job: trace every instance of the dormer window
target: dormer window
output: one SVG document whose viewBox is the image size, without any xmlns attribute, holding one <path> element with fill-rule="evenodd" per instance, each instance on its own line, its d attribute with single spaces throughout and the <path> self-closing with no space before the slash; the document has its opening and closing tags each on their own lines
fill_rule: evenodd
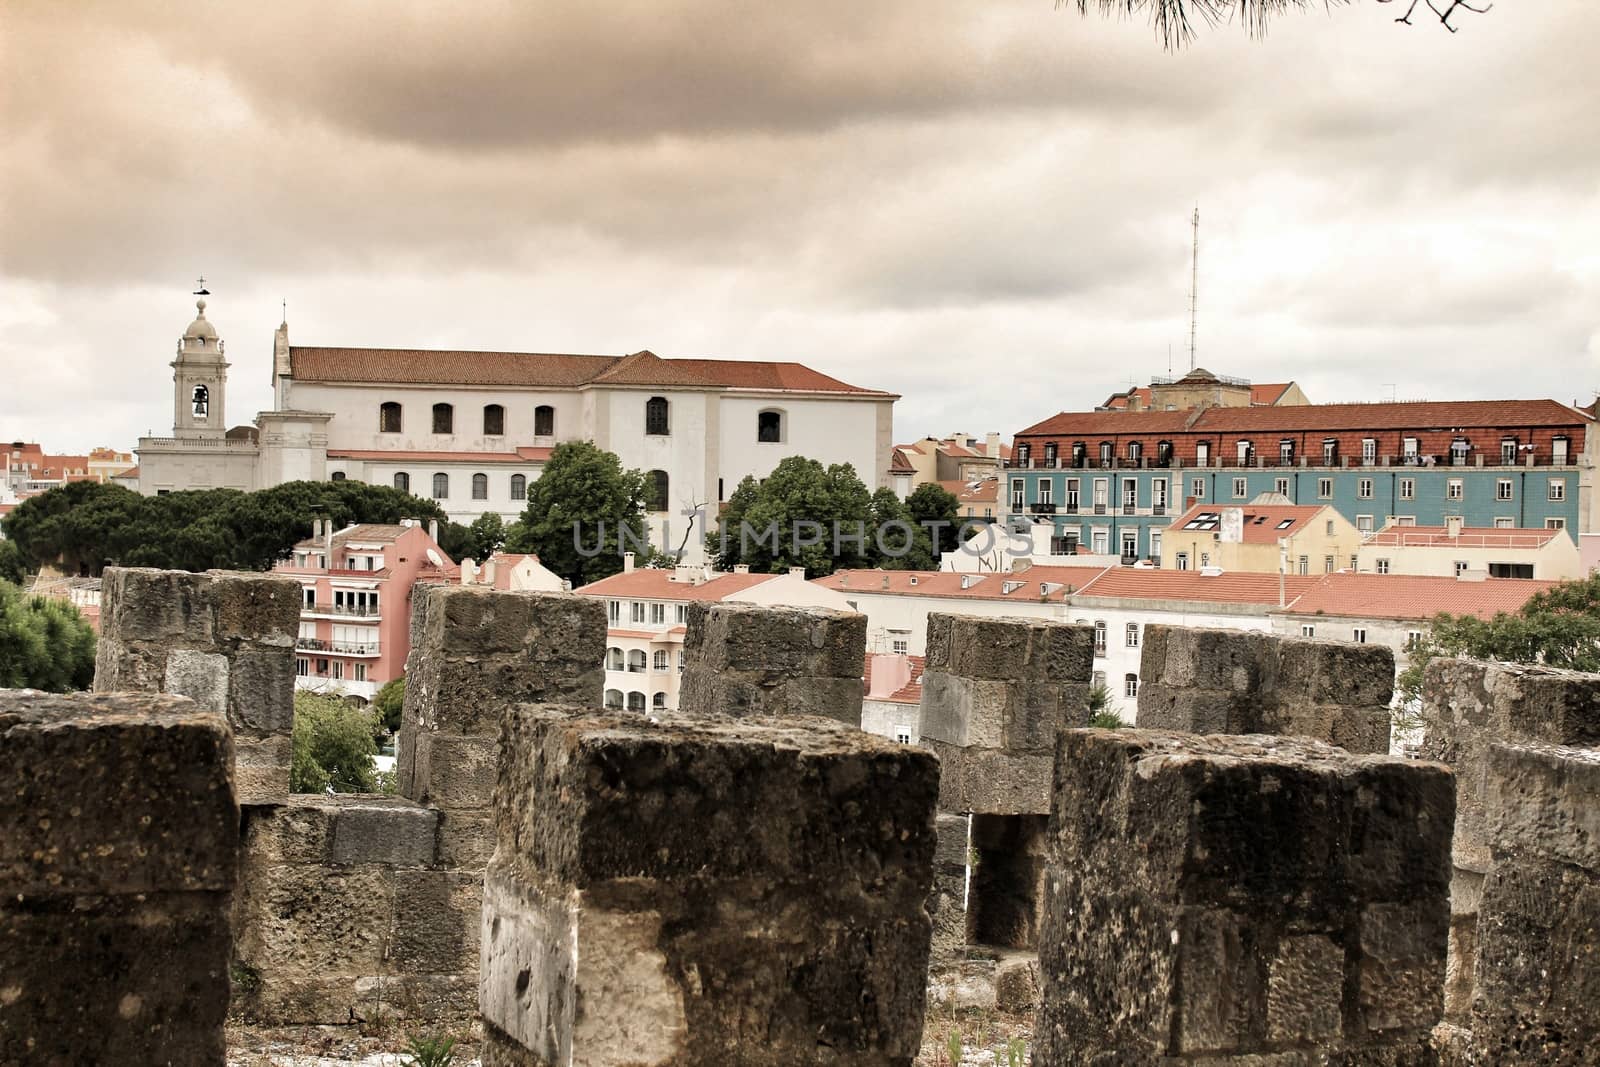
<svg viewBox="0 0 1600 1067">
<path fill-rule="evenodd" d="M 204 419 L 208 418 L 209 400 L 209 391 L 206 385 L 196 385 L 192 394 L 192 402 L 193 416 L 198 419 Z"/>
</svg>

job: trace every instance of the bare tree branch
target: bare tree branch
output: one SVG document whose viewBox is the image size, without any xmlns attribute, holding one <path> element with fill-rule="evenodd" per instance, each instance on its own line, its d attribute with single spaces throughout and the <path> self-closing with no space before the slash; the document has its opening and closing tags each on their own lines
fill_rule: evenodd
<svg viewBox="0 0 1600 1067">
<path fill-rule="evenodd" d="M 1164 47 L 1171 49 L 1182 47 L 1194 40 L 1199 23 L 1211 26 L 1236 19 L 1253 38 L 1264 35 L 1272 18 L 1287 12 L 1321 7 L 1325 10 L 1349 4 L 1353 0 L 1056 0 L 1056 7 L 1075 7 L 1082 16 L 1092 12 L 1109 17 L 1148 17 Z M 1441 11 L 1434 0 L 1400 0 L 1408 4 L 1405 14 L 1395 21 L 1408 24 L 1418 4 L 1425 4 L 1453 34 L 1459 28 L 1449 21 L 1458 7 L 1474 13 L 1484 13 L 1492 8 L 1492 2 L 1477 8 L 1464 0 L 1437 0 L 1448 5 Z M 1397 0 L 1376 0 L 1380 3 L 1391 3 Z"/>
</svg>

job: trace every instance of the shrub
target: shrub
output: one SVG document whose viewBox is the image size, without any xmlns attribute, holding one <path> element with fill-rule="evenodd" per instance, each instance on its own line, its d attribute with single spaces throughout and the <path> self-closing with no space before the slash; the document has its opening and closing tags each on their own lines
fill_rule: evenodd
<svg viewBox="0 0 1600 1067">
<path fill-rule="evenodd" d="M 301 691 L 295 694 L 290 791 L 301 793 L 333 792 L 350 793 L 369 793 L 377 791 L 378 785 L 373 758 L 378 750 L 373 739 L 374 715 L 369 709 L 353 706 L 338 696 Z"/>
</svg>

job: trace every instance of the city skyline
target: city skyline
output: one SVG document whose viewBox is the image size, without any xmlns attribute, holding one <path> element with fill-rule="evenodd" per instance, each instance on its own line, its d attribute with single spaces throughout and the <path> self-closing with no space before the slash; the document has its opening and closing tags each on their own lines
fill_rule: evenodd
<svg viewBox="0 0 1600 1067">
<path fill-rule="evenodd" d="M 8 139 L 0 214 L 0 355 L 10 387 L 0 401 L 0 431 L 72 454 L 170 428 L 172 346 L 191 317 L 195 277 L 213 288 L 208 314 L 230 346 L 230 424 L 269 407 L 270 338 L 285 298 L 294 343 L 799 360 L 851 383 L 900 392 L 894 436 L 1016 430 L 1167 370 L 1187 370 L 1189 212 L 1201 205 L 1198 363 L 1218 373 L 1302 384 L 1313 401 L 1533 397 L 1588 403 L 1600 378 L 1600 234 L 1587 125 L 1582 27 L 1600 27 L 1595 11 L 1564 2 L 1472 18 L 1454 36 L 1433 25 L 1397 26 L 1381 4 L 1280 18 L 1264 41 L 1218 26 L 1181 53 L 1165 54 L 1145 24 L 1079 18 L 1037 2 L 966 12 L 953 5 L 758 11 L 730 24 L 712 7 L 612 7 L 553 18 L 401 9 L 380 24 L 357 9 L 179 12 L 134 6 L 8 9 L 3 125 Z"/>
</svg>

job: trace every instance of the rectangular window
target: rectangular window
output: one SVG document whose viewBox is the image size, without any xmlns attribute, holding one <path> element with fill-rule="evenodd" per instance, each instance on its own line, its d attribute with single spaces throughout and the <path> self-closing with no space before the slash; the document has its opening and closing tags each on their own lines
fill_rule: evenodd
<svg viewBox="0 0 1600 1067">
<path fill-rule="evenodd" d="M 1301 555 L 1298 559 L 1298 574 L 1302 576 L 1309 576 L 1309 556 Z"/>
<path fill-rule="evenodd" d="M 1357 627 L 1352 630 L 1352 640 L 1357 643 L 1367 643 L 1367 631 L 1365 628 Z"/>
<path fill-rule="evenodd" d="M 1386 558 L 1380 558 L 1375 560 L 1375 571 L 1379 574 L 1386 574 L 1390 573 L 1390 560 Z"/>
<path fill-rule="evenodd" d="M 1509 529 L 1515 527 L 1515 520 L 1511 517 L 1502 517 L 1494 518 L 1494 528 L 1501 529 Z"/>
<path fill-rule="evenodd" d="M 1274 485 L 1274 492 L 1279 495 L 1286 496 L 1290 495 L 1290 479 L 1286 478 L 1276 478 Z"/>
<path fill-rule="evenodd" d="M 1534 565 L 1530 563 L 1493 563 L 1488 564 L 1489 577 L 1500 578 L 1513 578 L 1532 579 L 1534 575 Z"/>
<path fill-rule="evenodd" d="M 1552 439 L 1552 465 L 1563 466 L 1568 464 L 1569 439 L 1563 436 L 1559 436 Z"/>
<path fill-rule="evenodd" d="M 1202 441 L 1196 444 L 1196 465 L 1203 467 L 1209 466 L 1209 452 L 1210 446 L 1209 442 Z"/>
<path fill-rule="evenodd" d="M 1122 497 L 1123 508 L 1127 511 L 1135 508 L 1137 504 L 1137 481 L 1133 479 L 1124 479 Z"/>
<path fill-rule="evenodd" d="M 1545 519 L 1545 529 L 1566 529 L 1566 519 L 1559 516 Z"/>
<path fill-rule="evenodd" d="M 905 639 L 894 639 L 892 642 L 892 653 L 897 654 L 904 655 L 908 653 L 908 641 Z"/>
<path fill-rule="evenodd" d="M 1011 502 L 1013 511 L 1019 511 L 1023 510 L 1024 504 L 1024 481 L 1021 479 L 1013 479 L 1011 483 Z"/>
<path fill-rule="evenodd" d="M 1447 500 L 1458 501 L 1463 500 L 1464 494 L 1464 484 L 1462 479 L 1456 479 L 1452 478 L 1447 481 Z"/>
<path fill-rule="evenodd" d="M 1502 501 L 1509 501 L 1513 499 L 1513 481 L 1510 479 L 1499 479 L 1497 482 L 1497 488 L 1496 499 Z"/>
<path fill-rule="evenodd" d="M 1412 500 L 1415 496 L 1415 479 L 1409 478 L 1402 478 L 1398 480 L 1398 497 L 1402 500 Z"/>
<path fill-rule="evenodd" d="M 1152 495 L 1152 506 L 1156 515 L 1164 514 L 1168 501 L 1168 482 L 1166 478 L 1153 480 L 1151 485 Z"/>
<path fill-rule="evenodd" d="M 1333 573 L 1335 569 L 1335 557 L 1331 555 L 1325 556 L 1324 567 L 1324 573 L 1329 574 Z"/>
<path fill-rule="evenodd" d="M 650 603 L 650 623 L 654 625 L 665 625 L 665 620 L 666 606 L 662 603 Z"/>
<path fill-rule="evenodd" d="M 897 727 L 895 733 L 894 738 L 897 743 L 904 744 L 910 744 L 912 735 L 907 729 Z"/>
<path fill-rule="evenodd" d="M 1064 505 L 1068 513 L 1076 513 L 1080 506 L 1080 480 L 1076 478 L 1070 478 L 1066 480 Z"/>
<path fill-rule="evenodd" d="M 1374 517 L 1371 515 L 1357 515 L 1356 522 L 1358 532 L 1365 534 L 1373 532 L 1374 526 Z"/>
<path fill-rule="evenodd" d="M 364 663 L 355 663 L 353 669 L 354 681 L 363 682 L 367 680 L 367 665 Z"/>
<path fill-rule="evenodd" d="M 619 623 L 621 615 L 621 602 L 616 600 L 610 600 L 607 605 L 608 617 L 608 621 L 613 624 Z"/>
<path fill-rule="evenodd" d="M 1501 446 L 1501 464 L 1509 466 L 1515 464 L 1518 446 L 1516 439 L 1512 438 L 1502 439 Z"/>
<path fill-rule="evenodd" d="M 1410 516 L 1398 515 L 1393 517 L 1393 524 L 1397 526 L 1406 527 L 1414 527 L 1416 524 L 1416 519 L 1414 515 Z"/>
<path fill-rule="evenodd" d="M 1363 499 L 1373 499 L 1374 491 L 1374 481 L 1370 478 L 1363 478 L 1358 480 L 1358 498 Z"/>
<path fill-rule="evenodd" d="M 1201 500 L 1205 498 L 1205 482 L 1204 478 L 1192 478 L 1190 485 L 1190 496 L 1197 500 Z"/>
<path fill-rule="evenodd" d="M 1241 477 L 1237 477 L 1233 479 L 1232 494 L 1235 499 L 1243 499 L 1246 495 L 1246 479 Z"/>
<path fill-rule="evenodd" d="M 1315 626 L 1312 624 L 1302 624 L 1301 629 L 1301 636 L 1307 638 L 1315 637 Z"/>
<path fill-rule="evenodd" d="M 1136 698 L 1138 691 L 1138 679 L 1136 675 L 1130 673 L 1125 676 L 1125 696 L 1128 698 Z"/>
<path fill-rule="evenodd" d="M 297 658 L 296 663 L 296 675 L 302 677 L 308 677 L 310 674 L 310 660 L 303 658 Z"/>
<path fill-rule="evenodd" d="M 1189 570 L 1189 554 L 1186 552 L 1178 552 L 1175 556 L 1175 565 L 1177 570 L 1181 571 L 1185 571 Z"/>
<path fill-rule="evenodd" d="M 1131 648 L 1138 648 L 1140 644 L 1140 636 L 1138 624 L 1134 623 L 1128 623 L 1125 629 L 1125 646 Z"/>
<path fill-rule="evenodd" d="M 1414 630 L 1407 631 L 1404 647 L 1408 651 L 1412 651 L 1421 645 L 1423 637 L 1422 631 Z"/>
<path fill-rule="evenodd" d="M 644 623 L 645 619 L 645 606 L 644 602 L 636 602 L 630 602 L 630 617 L 632 623 Z"/>
<path fill-rule="evenodd" d="M 1329 478 L 1319 478 L 1317 484 L 1317 490 L 1319 499 L 1331 499 L 1333 495 L 1333 479 Z"/>
<path fill-rule="evenodd" d="M 675 623 L 680 625 L 686 623 L 687 609 L 687 605 L 679 603 L 675 607 Z"/>
<path fill-rule="evenodd" d="M 334 660 L 332 663 L 332 677 L 336 680 L 342 680 L 344 676 L 344 663 L 340 660 Z"/>
<path fill-rule="evenodd" d="M 1552 502 L 1560 502 L 1565 500 L 1565 490 L 1566 484 L 1564 480 L 1560 479 L 1550 479 L 1548 483 L 1548 488 L 1547 499 Z"/>
<path fill-rule="evenodd" d="M 1286 439 L 1280 442 L 1280 465 L 1288 465 L 1293 462 L 1294 450 L 1294 441 Z"/>
<path fill-rule="evenodd" d="M 315 587 L 305 587 L 303 590 L 303 606 L 306 608 L 314 608 L 316 600 L 315 591 Z"/>
<path fill-rule="evenodd" d="M 1458 577 L 1467 572 L 1470 564 L 1466 561 L 1455 560 L 1453 566 L 1455 576 Z"/>
<path fill-rule="evenodd" d="M 1162 547 L 1162 535 L 1161 531 L 1152 529 L 1149 534 L 1150 544 L 1150 556 L 1156 566 L 1159 567 L 1160 563 Z"/>
<path fill-rule="evenodd" d="M 1137 531 L 1125 530 L 1121 532 L 1121 559 L 1126 560 L 1132 560 L 1137 558 L 1138 553 L 1137 549 L 1138 541 Z"/>
<path fill-rule="evenodd" d="M 1363 438 L 1361 445 L 1361 449 L 1362 461 L 1364 465 L 1372 465 L 1376 462 L 1377 446 L 1376 438 Z"/>
<path fill-rule="evenodd" d="M 1209 554 L 1202 552 L 1199 558 L 1200 567 L 1203 568 L 1208 567 L 1210 563 Z"/>
</svg>

